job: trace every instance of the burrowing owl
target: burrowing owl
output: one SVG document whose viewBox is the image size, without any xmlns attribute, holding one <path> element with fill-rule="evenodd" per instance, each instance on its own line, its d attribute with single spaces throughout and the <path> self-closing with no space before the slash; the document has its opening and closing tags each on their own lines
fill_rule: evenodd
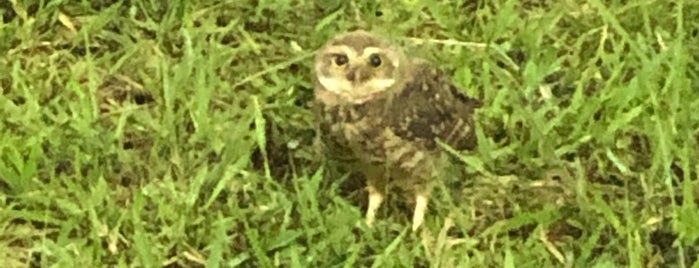
<svg viewBox="0 0 699 268">
<path fill-rule="evenodd" d="M 438 146 L 437 139 L 457 149 L 473 149 L 477 144 L 474 122 L 472 118 L 473 111 L 481 106 L 481 102 L 466 95 L 453 84 L 447 76 L 422 60 L 408 58 L 401 49 L 366 31 L 354 31 L 336 37 L 325 44 L 316 55 L 315 68 L 315 106 L 318 117 L 320 136 L 329 157 L 335 157 L 354 170 L 363 172 L 367 179 L 368 203 L 366 222 L 371 225 L 387 191 L 396 187 L 410 193 L 415 202 L 412 229 L 416 230 L 423 222 L 433 182 L 448 162 L 447 156 Z"/>
</svg>

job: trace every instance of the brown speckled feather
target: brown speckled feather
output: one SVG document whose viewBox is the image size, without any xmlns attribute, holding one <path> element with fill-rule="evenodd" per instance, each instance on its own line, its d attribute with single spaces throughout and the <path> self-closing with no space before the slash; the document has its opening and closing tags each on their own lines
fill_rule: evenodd
<svg viewBox="0 0 699 268">
<path fill-rule="evenodd" d="M 394 98 L 391 112 L 387 114 L 391 121 L 386 124 L 400 137 L 405 140 L 419 143 L 424 149 L 432 151 L 436 149 L 436 138 L 443 141 L 459 150 L 472 149 L 477 145 L 473 115 L 474 110 L 482 106 L 480 101 L 469 97 L 449 81 L 446 76 L 435 69 L 423 64 L 416 68 L 413 75 L 416 79 L 406 84 L 405 88 Z"/>
<path fill-rule="evenodd" d="M 438 145 L 438 139 L 457 149 L 473 149 L 477 144 L 473 116 L 474 110 L 482 105 L 480 101 L 467 96 L 450 81 L 448 76 L 418 59 L 410 60 L 399 48 L 391 46 L 375 35 L 364 31 L 356 31 L 341 35 L 330 41 L 317 53 L 315 69 L 316 73 L 315 110 L 318 117 L 319 135 L 326 150 L 326 155 L 355 171 L 363 172 L 366 178 L 368 194 L 367 223 L 371 224 L 386 193 L 392 188 L 398 188 L 412 195 L 415 205 L 413 216 L 413 231 L 422 224 L 433 184 L 440 176 L 439 172 L 448 165 L 448 158 Z"/>
<path fill-rule="evenodd" d="M 397 166 L 405 165 L 419 151 L 434 158 L 439 149 L 436 143 L 437 138 L 458 149 L 473 149 L 477 143 L 472 115 L 474 110 L 481 106 L 481 102 L 465 95 L 444 76 L 428 66 L 424 65 L 414 69 L 412 77 L 420 78 L 407 83 L 404 89 L 393 94 L 388 94 L 361 104 L 326 105 L 322 102 L 318 103 L 317 112 L 319 116 L 321 137 L 331 157 L 344 161 L 357 161 L 381 165 Z M 415 168 L 415 165 L 403 166 L 405 170 Z"/>
</svg>

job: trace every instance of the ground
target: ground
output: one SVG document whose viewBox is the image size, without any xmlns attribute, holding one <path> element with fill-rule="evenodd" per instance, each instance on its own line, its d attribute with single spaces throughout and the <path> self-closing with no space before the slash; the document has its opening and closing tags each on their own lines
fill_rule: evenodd
<svg viewBox="0 0 699 268">
<path fill-rule="evenodd" d="M 695 1 L 532 0 L 512 1 L 266 1 L 61 1 L 15 0 L 0 2 L 0 89 L 0 255 L 5 267 L 271 267 L 698 267 L 699 204 L 699 120 L 693 113 L 698 109 L 699 3 Z M 307 103 L 312 98 L 312 52 L 336 33 L 359 28 L 382 32 L 446 70 L 468 94 L 482 99 L 485 105 L 476 114 L 480 147 L 472 152 L 452 151 L 456 165 L 435 192 L 424 229 L 410 233 L 410 215 L 399 205 L 383 209 L 374 228 L 356 225 L 363 217 L 361 184 L 325 162 L 314 141 L 313 119 Z"/>
</svg>

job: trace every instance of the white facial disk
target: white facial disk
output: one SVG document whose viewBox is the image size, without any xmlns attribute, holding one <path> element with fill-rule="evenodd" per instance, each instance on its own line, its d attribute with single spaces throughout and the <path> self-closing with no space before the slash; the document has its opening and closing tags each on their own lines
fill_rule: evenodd
<svg viewBox="0 0 699 268">
<path fill-rule="evenodd" d="M 349 46 L 343 45 L 330 47 L 317 59 L 316 66 L 316 71 L 318 82 L 322 85 L 324 89 L 348 101 L 355 103 L 362 103 L 368 101 L 377 94 L 388 90 L 396 84 L 396 79 L 394 73 L 398 68 L 399 63 L 395 55 L 377 47 L 366 47 L 359 54 Z M 376 57 L 380 59 L 376 65 Z M 338 61 L 337 57 L 344 57 Z"/>
</svg>

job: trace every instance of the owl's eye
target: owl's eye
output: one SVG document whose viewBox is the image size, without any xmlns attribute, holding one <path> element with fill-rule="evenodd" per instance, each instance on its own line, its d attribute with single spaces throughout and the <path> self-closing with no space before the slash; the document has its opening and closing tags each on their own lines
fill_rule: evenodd
<svg viewBox="0 0 699 268">
<path fill-rule="evenodd" d="M 348 61 L 348 57 L 345 55 L 337 55 L 334 60 L 335 64 L 339 66 L 345 65 Z"/>
<path fill-rule="evenodd" d="M 373 54 L 371 55 L 370 56 L 370 64 L 374 67 L 378 67 L 380 66 L 382 62 L 381 57 L 377 54 Z"/>
</svg>

